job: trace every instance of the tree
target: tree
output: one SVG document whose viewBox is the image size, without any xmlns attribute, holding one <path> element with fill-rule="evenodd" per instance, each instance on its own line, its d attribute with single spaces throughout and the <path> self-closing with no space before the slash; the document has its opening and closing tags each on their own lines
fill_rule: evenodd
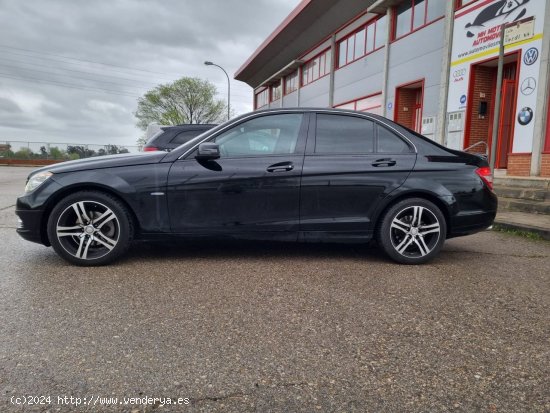
<svg viewBox="0 0 550 413">
<path fill-rule="evenodd" d="M 66 154 L 66 152 L 62 150 L 61 150 L 57 147 L 53 146 L 55 147 L 50 147 L 49 153 L 50 157 L 57 160 L 60 159 L 64 159 Z"/>
<path fill-rule="evenodd" d="M 85 146 L 79 145 L 71 145 L 67 146 L 67 154 L 72 155 L 77 154 L 79 158 L 86 158 L 91 157 L 96 155 L 95 151 L 91 149 L 89 149 Z"/>
<path fill-rule="evenodd" d="M 184 77 L 171 83 L 155 87 L 138 100 L 138 106 L 135 115 L 138 119 L 137 126 L 145 131 L 149 123 L 156 122 L 162 125 L 193 124 L 202 123 L 218 123 L 223 121 L 227 106 L 225 102 L 215 99 L 216 89 L 214 85 L 208 81 L 195 78 Z"/>
</svg>

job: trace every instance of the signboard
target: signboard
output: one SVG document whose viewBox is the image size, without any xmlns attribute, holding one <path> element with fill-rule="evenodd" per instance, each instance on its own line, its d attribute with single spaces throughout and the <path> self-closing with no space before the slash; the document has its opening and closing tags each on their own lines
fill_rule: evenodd
<svg viewBox="0 0 550 413">
<path fill-rule="evenodd" d="M 514 109 L 515 119 L 512 153 L 532 152 L 535 121 L 526 122 L 521 114 L 532 113 L 532 119 L 537 117 L 537 99 L 538 78 L 540 69 L 543 32 L 546 0 L 480 0 L 467 5 L 456 12 L 453 32 L 453 42 L 449 77 L 448 114 L 464 110 L 468 117 L 469 109 L 468 104 L 473 96 L 470 92 L 472 74 L 476 64 L 488 62 L 499 57 L 500 33 L 503 25 L 510 26 L 505 29 L 505 54 L 510 57 L 515 51 L 519 70 L 516 75 L 517 89 L 517 103 Z M 463 142 L 458 142 L 457 149 L 463 149 Z M 532 111 L 524 111 L 527 107 Z"/>
<path fill-rule="evenodd" d="M 511 25 L 507 25 L 505 28 L 504 37 L 504 44 L 505 46 L 509 45 L 529 39 L 531 39 L 534 35 L 535 23 L 534 19 L 531 19 L 527 21 L 520 21 Z"/>
</svg>

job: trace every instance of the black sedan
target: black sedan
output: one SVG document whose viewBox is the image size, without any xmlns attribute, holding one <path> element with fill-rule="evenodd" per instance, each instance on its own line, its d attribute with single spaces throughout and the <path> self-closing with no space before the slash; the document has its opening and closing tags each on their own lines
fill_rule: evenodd
<svg viewBox="0 0 550 413">
<path fill-rule="evenodd" d="M 232 238 L 314 242 L 366 242 L 375 238 L 383 250 L 396 262 L 408 264 L 422 264 L 437 255 L 445 239 L 474 233 L 491 226 L 497 210 L 497 198 L 492 189 L 492 178 L 486 160 L 479 156 L 449 149 L 380 116 L 344 110 L 295 108 L 259 111 L 244 115 L 216 127 L 170 152 L 150 152 L 137 155 L 116 155 L 62 163 L 36 170 L 29 177 L 24 195 L 17 199 L 16 213 L 19 218 L 17 232 L 25 239 L 53 247 L 61 257 L 76 265 L 99 265 L 111 262 L 127 251 L 133 239 L 151 239 L 165 236 Z"/>
</svg>

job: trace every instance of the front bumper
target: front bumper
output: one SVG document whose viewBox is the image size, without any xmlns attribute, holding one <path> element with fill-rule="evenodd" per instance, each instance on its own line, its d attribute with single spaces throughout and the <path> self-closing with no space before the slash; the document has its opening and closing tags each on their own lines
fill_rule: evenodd
<svg viewBox="0 0 550 413">
<path fill-rule="evenodd" d="M 45 225 L 42 225 L 43 211 L 41 210 L 28 210 L 16 209 L 15 213 L 19 217 L 16 232 L 24 239 L 33 242 L 39 243 L 48 246 L 50 245 L 47 237 L 45 233 Z M 44 231 L 42 231 L 43 227 Z"/>
</svg>

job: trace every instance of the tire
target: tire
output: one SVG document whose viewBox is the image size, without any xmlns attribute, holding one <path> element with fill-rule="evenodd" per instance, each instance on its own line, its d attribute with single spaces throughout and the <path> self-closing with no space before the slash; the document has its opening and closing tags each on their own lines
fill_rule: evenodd
<svg viewBox="0 0 550 413">
<path fill-rule="evenodd" d="M 81 266 L 97 266 L 111 263 L 125 253 L 129 247 L 134 235 L 133 221 L 127 208 L 116 198 L 109 194 L 97 191 L 81 191 L 69 195 L 58 203 L 53 209 L 48 219 L 47 230 L 50 242 L 57 254 L 70 263 Z"/>
<path fill-rule="evenodd" d="M 422 198 L 409 198 L 398 202 L 387 209 L 380 220 L 380 224 L 377 229 L 376 237 L 379 244 L 389 257 L 396 262 L 404 264 L 422 264 L 432 259 L 438 254 L 444 243 L 447 229 L 445 217 L 439 208 L 431 202 Z"/>
</svg>

